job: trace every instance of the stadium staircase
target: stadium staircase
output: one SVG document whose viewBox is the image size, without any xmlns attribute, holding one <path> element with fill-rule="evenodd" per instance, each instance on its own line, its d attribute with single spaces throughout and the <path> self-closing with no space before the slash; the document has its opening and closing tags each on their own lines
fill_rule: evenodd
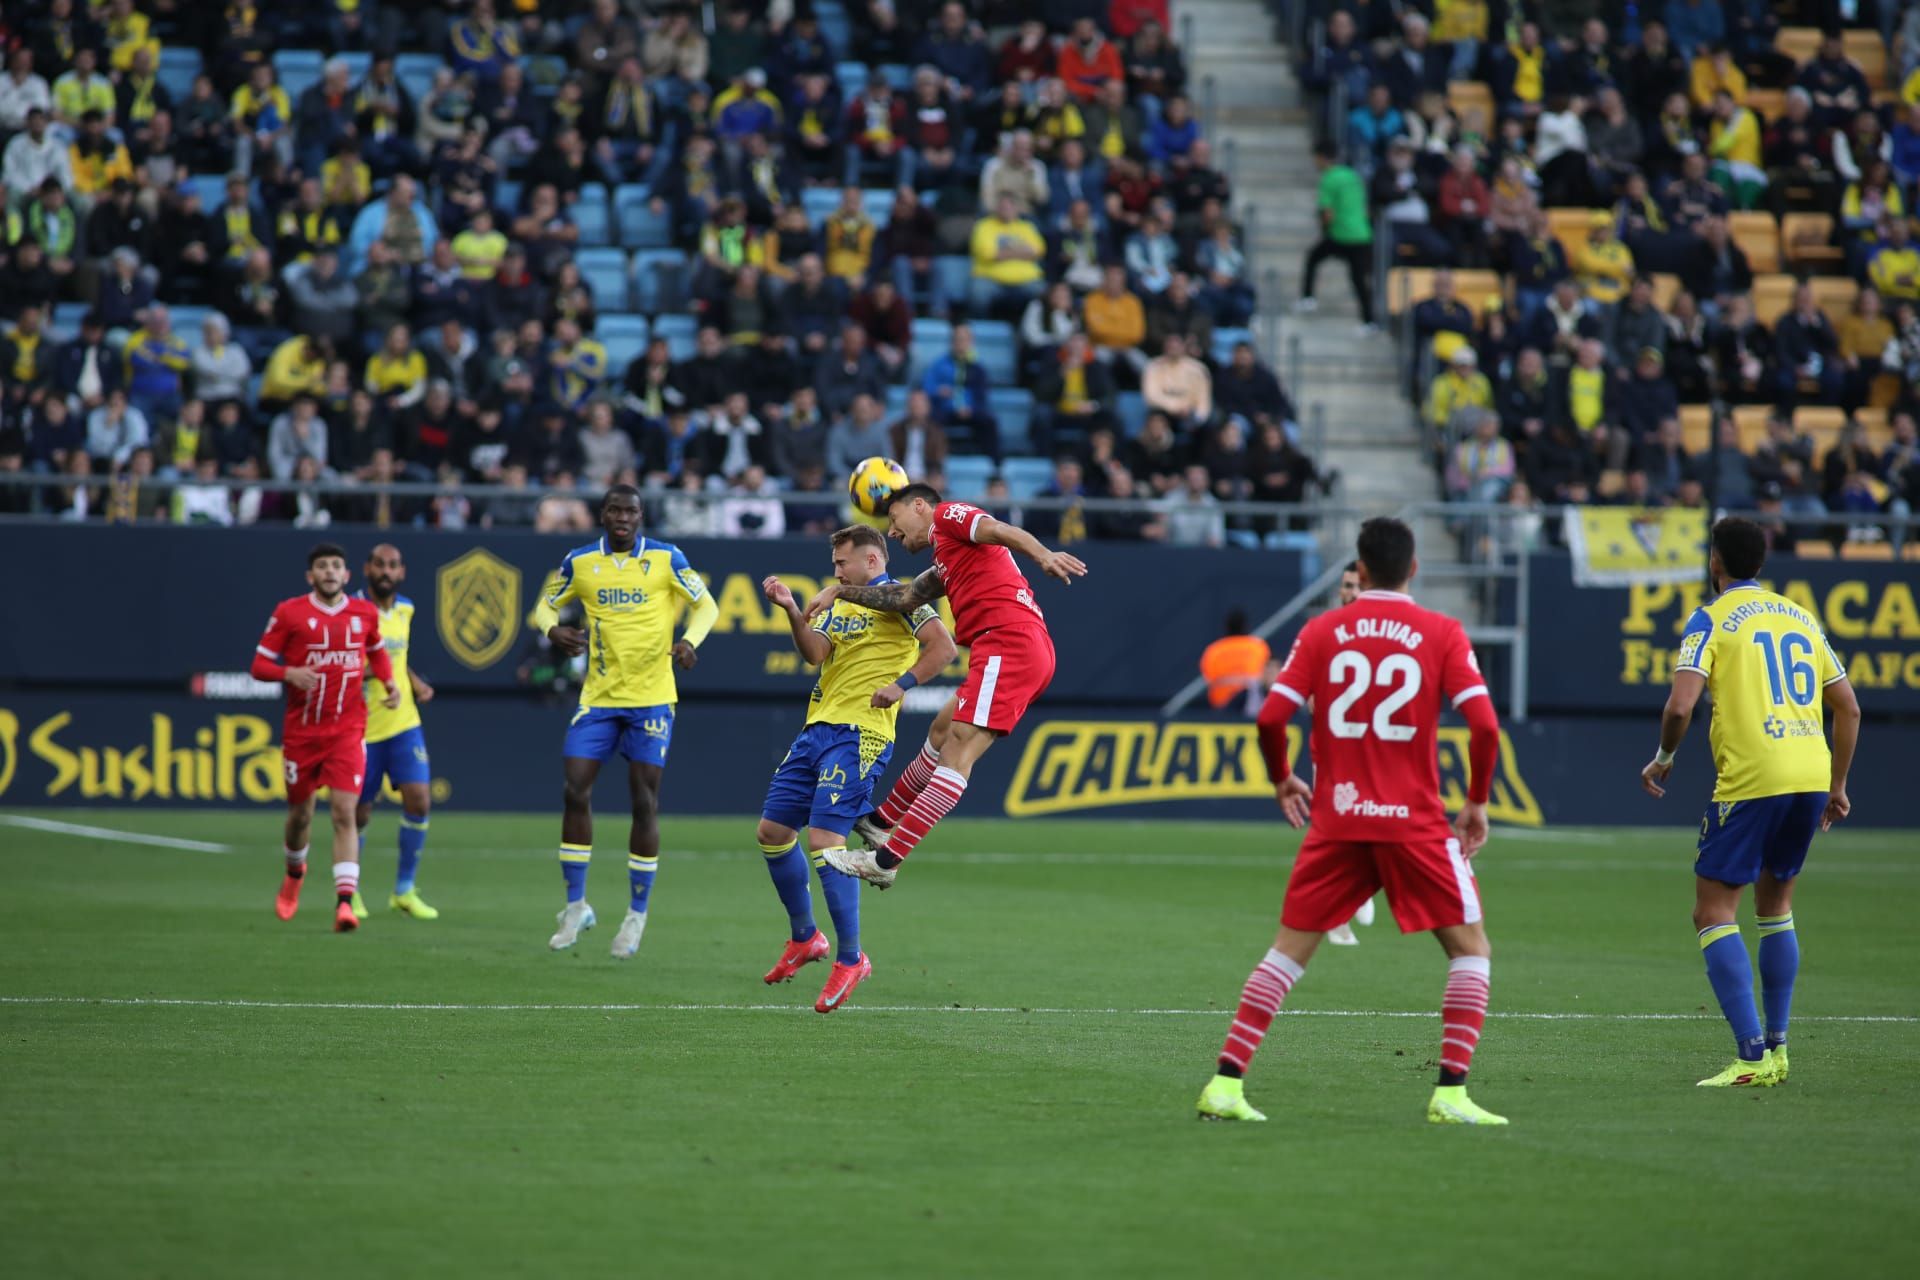
<svg viewBox="0 0 1920 1280">
<path fill-rule="evenodd" d="M 1249 228 L 1253 262 L 1263 293 L 1259 325 L 1265 351 L 1283 353 L 1278 369 L 1298 405 L 1324 404 L 1324 436 L 1317 443 L 1316 461 L 1343 477 L 1334 502 L 1370 514 L 1393 513 L 1412 503 L 1439 499 L 1434 475 L 1409 412 L 1392 342 L 1385 333 L 1361 336 L 1359 314 L 1341 263 L 1323 265 L 1317 285 L 1320 308 L 1310 316 L 1293 315 L 1288 306 L 1298 297 L 1305 254 L 1318 236 L 1312 133 L 1289 51 L 1276 39 L 1274 14 L 1259 0 L 1175 0 L 1174 19 L 1189 60 L 1190 88 L 1220 165 L 1227 167 L 1235 189 L 1237 214 Z M 1422 600 L 1472 621 L 1479 593 L 1441 567 L 1454 553 L 1454 541 L 1439 519 L 1424 517 L 1414 522 L 1429 574 L 1421 589 Z M 1324 562 L 1341 564 L 1350 554 L 1352 522 L 1328 521 Z"/>
</svg>

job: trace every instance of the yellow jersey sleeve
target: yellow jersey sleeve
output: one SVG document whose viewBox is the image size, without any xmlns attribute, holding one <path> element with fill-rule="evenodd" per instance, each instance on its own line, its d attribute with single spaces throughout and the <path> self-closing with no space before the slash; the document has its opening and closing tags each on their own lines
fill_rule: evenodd
<svg viewBox="0 0 1920 1280">
<path fill-rule="evenodd" d="M 1754 583 L 1737 583 L 1694 615 L 1683 632 L 1675 668 L 1704 674 L 1713 702 L 1710 736 L 1717 773 L 1715 800 L 1726 802 L 1828 790 L 1831 759 L 1824 731 L 1823 687 L 1844 678 L 1844 670 L 1816 621 L 1801 606 Z"/>
<path fill-rule="evenodd" d="M 364 683 L 368 707 L 366 741 L 370 743 L 383 741 L 420 725 L 422 720 L 416 701 L 409 672 L 410 634 L 416 606 L 409 598 L 399 596 L 391 609 L 380 611 L 380 629 L 384 646 L 392 662 L 395 685 L 400 690 L 400 704 L 391 710 L 384 705 L 386 688 L 370 676 Z"/>
</svg>

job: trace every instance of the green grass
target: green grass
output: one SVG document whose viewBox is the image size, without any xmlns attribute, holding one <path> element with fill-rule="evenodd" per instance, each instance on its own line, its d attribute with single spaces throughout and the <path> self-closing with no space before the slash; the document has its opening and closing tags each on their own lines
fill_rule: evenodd
<svg viewBox="0 0 1920 1280">
<path fill-rule="evenodd" d="M 1191 1116 L 1242 981 L 1268 941 L 1294 838 L 1266 826 L 958 821 L 942 827 L 895 891 L 863 901 L 875 976 L 841 1014 L 810 1013 L 824 967 L 776 990 L 759 983 L 786 931 L 746 821 L 673 820 L 640 958 L 617 964 L 605 952 L 624 902 L 623 828 L 605 827 L 591 892 L 605 923 L 569 955 L 545 950 L 559 896 L 554 819 L 436 814 L 422 888 L 445 914 L 431 926 L 385 915 L 346 939 L 328 933 L 322 882 L 286 926 L 269 909 L 279 870 L 273 815 L 58 811 L 43 816 L 232 845 L 234 853 L 174 851 L 0 826 L 0 996 L 61 999 L 0 1005 L 0 1229 L 9 1273 L 25 1276 L 882 1275 L 1716 1276 L 1843 1266 L 1856 1275 L 1916 1274 L 1920 1252 L 1910 1221 L 1919 1168 L 1913 837 L 1850 831 L 1819 842 L 1798 913 L 1804 946 L 1792 1082 L 1775 1091 L 1707 1093 L 1692 1086 L 1731 1055 L 1692 941 L 1688 832 L 1498 834 L 1479 867 L 1496 952 L 1491 1020 L 1474 1075 L 1475 1097 L 1514 1120 L 1508 1131 L 1434 1130 L 1421 1122 L 1438 1040 L 1439 950 L 1381 921 L 1355 950 L 1324 950 L 1288 1008 L 1278 1024 L 1248 1082 L 1268 1126 L 1200 1126 Z M 384 905 L 394 826 L 384 811 L 368 859 L 369 902 Z"/>
</svg>

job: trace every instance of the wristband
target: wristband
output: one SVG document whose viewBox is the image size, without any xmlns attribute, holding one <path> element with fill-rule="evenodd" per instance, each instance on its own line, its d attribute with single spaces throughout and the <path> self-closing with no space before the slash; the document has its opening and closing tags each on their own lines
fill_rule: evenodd
<svg viewBox="0 0 1920 1280">
<path fill-rule="evenodd" d="M 1675 758 L 1675 753 L 1661 748 L 1657 748 L 1654 764 L 1664 767 L 1671 766 Z"/>
<path fill-rule="evenodd" d="M 910 690 L 918 685 L 918 678 L 910 671 L 901 675 L 896 682 L 903 691 Z"/>
</svg>

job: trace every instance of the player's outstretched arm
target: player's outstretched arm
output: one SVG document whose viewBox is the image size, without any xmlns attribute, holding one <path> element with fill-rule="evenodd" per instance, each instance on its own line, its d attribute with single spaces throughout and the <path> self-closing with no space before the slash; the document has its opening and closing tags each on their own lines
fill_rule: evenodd
<svg viewBox="0 0 1920 1280">
<path fill-rule="evenodd" d="M 820 666 L 831 654 L 831 643 L 825 635 L 815 630 L 809 623 L 805 612 L 796 601 L 790 588 L 776 576 L 770 575 L 762 583 L 763 596 L 786 613 L 795 648 L 809 665 Z"/>
<path fill-rule="evenodd" d="M 1833 717 L 1831 752 L 1831 778 L 1829 799 L 1822 816 L 1822 830 L 1829 830 L 1833 823 L 1844 819 L 1850 814 L 1850 801 L 1846 788 L 1852 761 L 1855 754 L 1862 715 L 1856 696 L 1849 681 L 1843 678 L 1828 683 L 1824 690 L 1824 700 Z"/>
<path fill-rule="evenodd" d="M 1076 577 L 1085 576 L 1088 571 L 1086 564 L 1071 554 L 1050 550 L 1028 531 L 1003 521 L 988 517 L 980 521 L 974 533 L 974 541 L 980 544 L 1004 546 L 1032 560 L 1047 575 L 1069 584 Z"/>
<path fill-rule="evenodd" d="M 1469 771 L 1467 799 L 1455 820 L 1454 829 L 1465 857 L 1472 858 L 1486 843 L 1490 834 L 1487 807 L 1499 758 L 1500 742 L 1499 722 L 1490 698 L 1483 690 L 1461 703 L 1459 709 L 1467 722 L 1469 730 Z"/>
<path fill-rule="evenodd" d="M 937 617 L 931 617 L 922 623 L 916 634 L 921 646 L 920 657 L 913 667 L 900 678 L 875 691 L 870 701 L 872 707 L 882 709 L 893 706 L 904 698 L 906 691 L 936 676 L 958 656 L 957 645 L 943 622 Z"/>
<path fill-rule="evenodd" d="M 1675 753 L 1686 735 L 1697 702 L 1706 685 L 1705 677 L 1693 671 L 1679 671 L 1675 673 L 1671 693 L 1663 711 L 1659 746 L 1655 757 L 1642 769 L 1641 776 L 1644 790 L 1657 798 L 1666 795 L 1664 784 L 1672 772 Z"/>
<path fill-rule="evenodd" d="M 835 600 L 843 600 L 872 609 L 910 614 L 918 608 L 934 602 L 946 594 L 944 582 L 937 569 L 929 568 L 910 581 L 863 586 L 828 585 L 808 605 L 805 616 L 810 620 L 831 608 Z"/>
</svg>

